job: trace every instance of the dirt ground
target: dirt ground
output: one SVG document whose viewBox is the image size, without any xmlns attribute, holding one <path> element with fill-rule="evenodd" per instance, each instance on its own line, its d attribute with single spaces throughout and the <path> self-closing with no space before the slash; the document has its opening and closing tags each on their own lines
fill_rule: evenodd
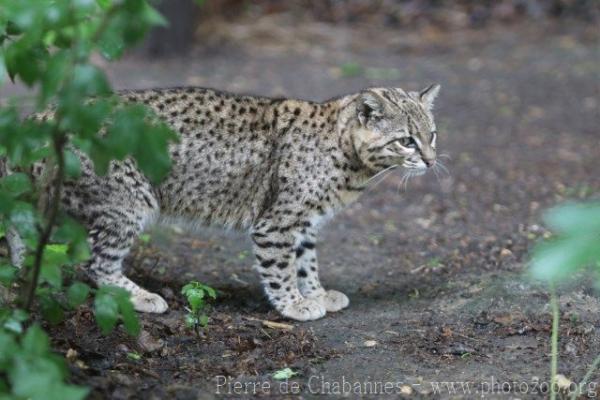
<svg viewBox="0 0 600 400">
<path fill-rule="evenodd" d="M 194 399 L 268 397 L 293 398 L 358 397 L 357 389 L 370 398 L 386 392 L 390 398 L 547 398 L 542 392 L 549 378 L 550 326 L 549 297 L 544 287 L 524 277 L 529 248 L 546 233 L 539 219 L 543 209 L 569 199 L 599 198 L 600 190 L 600 50 L 597 33 L 576 24 L 494 27 L 481 31 L 439 32 L 366 31 L 315 24 L 290 30 L 263 29 L 261 20 L 252 26 L 239 25 L 217 35 L 186 58 L 155 62 L 132 57 L 108 68 L 116 88 L 199 84 L 233 91 L 321 100 L 369 86 L 398 86 L 415 90 L 437 81 L 443 86 L 436 108 L 439 152 L 447 153 L 450 175 L 438 178 L 432 174 L 411 180 L 405 189 L 397 172 L 377 184 L 323 230 L 319 251 L 323 285 L 345 292 L 351 300 L 350 308 L 310 323 L 284 321 L 266 303 L 253 270 L 249 242 L 242 233 L 211 230 L 192 234 L 173 227 L 156 229 L 149 244 L 140 245 L 128 260 L 129 275 L 142 285 L 165 296 L 171 308 L 166 315 L 141 315 L 144 332 L 139 340 L 128 337 L 122 329 L 104 338 L 94 324 L 91 308 L 84 307 L 52 331 L 55 348 L 70 355 L 73 381 L 93 387 L 93 398 Z M 600 297 L 587 276 L 561 289 L 560 373 L 578 382 L 600 350 Z M 190 280 L 199 280 L 220 290 L 210 314 L 210 323 L 199 338 L 183 325 L 185 310 L 180 288 Z M 286 386 L 271 378 L 271 373 L 288 366 L 298 373 Z M 291 324 L 291 330 L 267 327 L 262 320 Z M 584 393 L 591 398 L 600 395 L 600 389 L 591 383 Z M 598 371 L 591 379 L 598 386 Z"/>
</svg>

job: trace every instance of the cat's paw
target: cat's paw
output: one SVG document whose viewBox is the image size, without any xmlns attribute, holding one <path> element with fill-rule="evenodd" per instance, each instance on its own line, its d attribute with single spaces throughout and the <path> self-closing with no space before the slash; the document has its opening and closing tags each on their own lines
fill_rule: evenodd
<svg viewBox="0 0 600 400">
<path fill-rule="evenodd" d="M 152 293 L 142 289 L 131 295 L 131 300 L 136 311 L 150 313 L 163 313 L 168 310 L 168 305 L 166 301 L 160 296 L 158 294 Z"/>
<path fill-rule="evenodd" d="M 347 296 L 343 293 L 335 290 L 328 290 L 323 293 L 313 298 L 313 299 L 318 301 L 326 310 L 328 312 L 334 312 L 339 311 L 345 308 L 349 305 L 349 300 Z"/>
<path fill-rule="evenodd" d="M 318 300 L 303 298 L 300 300 L 282 307 L 280 311 L 283 316 L 299 321 L 304 321 L 315 320 L 324 317 L 326 313 L 326 309 Z"/>
</svg>

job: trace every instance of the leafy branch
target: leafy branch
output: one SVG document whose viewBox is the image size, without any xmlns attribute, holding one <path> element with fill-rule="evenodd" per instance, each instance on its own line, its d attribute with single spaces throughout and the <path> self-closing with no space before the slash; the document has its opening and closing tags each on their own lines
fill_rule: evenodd
<svg viewBox="0 0 600 400">
<path fill-rule="evenodd" d="M 49 244 L 52 232 L 56 224 L 60 209 L 60 205 L 63 185 L 65 176 L 65 171 L 64 148 L 66 139 L 64 135 L 59 133 L 54 136 L 53 145 L 55 155 L 57 162 L 57 170 L 53 185 L 53 194 L 51 197 L 51 203 L 45 227 L 40 229 L 40 235 L 35 252 L 35 256 L 33 264 L 33 271 L 28 290 L 24 308 L 27 312 L 31 311 L 42 265 L 42 261 L 45 248 Z"/>
<path fill-rule="evenodd" d="M 63 286 L 65 277 L 73 278 L 76 267 L 90 257 L 86 229 L 62 210 L 61 199 L 66 181 L 79 178 L 81 157 L 88 157 L 93 163 L 96 173 L 104 175 L 113 161 L 132 159 L 151 181 L 158 182 L 170 169 L 168 145 L 177 136 L 144 105 L 125 103 L 115 96 L 103 71 L 91 62 L 92 55 L 98 53 L 110 61 L 121 57 L 126 49 L 140 42 L 151 27 L 165 24 L 165 19 L 145 0 L 93 0 L 85 1 L 59 0 L 0 0 L 0 85 L 5 84 L 5 76 L 30 88 L 34 99 L 34 116 L 26 116 L 32 111 L 24 106 L 23 98 L 14 97 L 0 106 L 0 236 L 9 229 L 17 231 L 26 247 L 25 261 L 20 273 L 6 260 L 0 259 L 0 284 L 9 290 L 22 286 L 21 302 L 0 304 L 0 398 L 67 400 L 85 398 L 87 389 L 67 384 L 68 372 L 63 360 L 52 353 L 46 333 L 36 322 L 39 314 L 52 324 L 63 320 L 65 311 L 73 310 L 94 294 L 94 313 L 101 331 L 108 335 L 120 320 L 128 332 L 136 336 L 140 327 L 127 290 L 105 286 L 93 290 L 82 282 L 74 281 L 67 287 Z M 28 172 L 40 165 L 44 166 L 42 182 L 33 182 Z"/>
</svg>

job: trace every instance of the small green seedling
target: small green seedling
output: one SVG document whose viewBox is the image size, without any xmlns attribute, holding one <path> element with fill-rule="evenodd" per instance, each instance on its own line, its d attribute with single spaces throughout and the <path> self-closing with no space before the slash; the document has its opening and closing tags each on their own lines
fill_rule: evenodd
<svg viewBox="0 0 600 400">
<path fill-rule="evenodd" d="M 276 380 L 286 380 L 291 378 L 294 376 L 298 375 L 298 373 L 289 368 L 284 368 L 273 373 L 272 377 Z"/>
<path fill-rule="evenodd" d="M 192 281 L 184 286 L 181 292 L 186 298 L 189 305 L 189 313 L 185 316 L 186 325 L 189 327 L 194 329 L 197 335 L 199 335 L 199 327 L 205 327 L 208 322 L 208 316 L 204 312 L 206 305 L 207 296 L 212 299 L 216 299 L 216 292 L 213 288 L 196 281 Z"/>
<path fill-rule="evenodd" d="M 135 352 L 128 352 L 127 355 L 128 358 L 135 361 L 138 361 L 142 359 L 142 357 L 139 353 Z"/>
<path fill-rule="evenodd" d="M 441 268 L 443 265 L 439 257 L 434 257 L 429 260 L 428 261 L 426 265 L 430 268 L 436 270 L 434 269 Z"/>
<path fill-rule="evenodd" d="M 142 244 L 146 245 L 150 242 L 152 238 L 150 234 L 146 233 L 139 235 L 139 240 Z"/>
</svg>

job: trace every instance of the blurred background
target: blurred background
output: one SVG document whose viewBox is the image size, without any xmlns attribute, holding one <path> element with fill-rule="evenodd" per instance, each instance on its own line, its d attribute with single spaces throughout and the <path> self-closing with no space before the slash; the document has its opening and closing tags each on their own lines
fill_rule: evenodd
<svg viewBox="0 0 600 400">
<path fill-rule="evenodd" d="M 411 86 L 417 83 L 411 73 L 413 58 L 433 54 L 440 59 L 419 59 L 419 65 L 429 81 L 441 78 L 436 72 L 446 60 L 451 63 L 452 55 L 460 54 L 469 71 L 487 70 L 489 61 L 506 59 L 503 50 L 515 55 L 519 45 L 529 43 L 534 47 L 554 41 L 562 48 L 584 43 L 594 44 L 598 34 L 597 24 L 600 20 L 600 2 L 593 0 L 501 0 L 497 1 L 395 0 L 301 0 L 284 2 L 273 0 L 170 0 L 159 3 L 159 9 L 170 22 L 169 28 L 155 29 L 147 42 L 113 76 L 119 87 L 145 87 L 152 84 L 171 85 L 185 84 L 211 86 L 263 94 L 321 98 L 346 92 L 368 85 L 383 85 L 393 82 L 397 85 Z M 135 62 L 143 62 L 144 74 L 135 73 Z M 498 49 L 492 47 L 498 41 Z M 418 87 L 428 82 L 419 82 Z"/>
<path fill-rule="evenodd" d="M 156 390 L 162 399 L 177 390 L 190 390 L 190 399 L 215 390 L 211 378 L 220 373 L 235 376 L 259 375 L 280 367 L 281 360 L 309 374 L 325 373 L 327 377 L 360 380 L 367 376 L 412 382 L 451 379 L 480 381 L 485 377 L 521 381 L 544 375 L 548 364 L 548 296 L 545 288 L 523 278 L 532 245 L 549 234 L 540 221 L 542 210 L 564 201 L 597 199 L 600 193 L 600 1 L 596 0 L 376 0 L 245 0 L 165 0 L 158 6 L 171 26 L 154 30 L 144 44 L 115 64 L 96 58 L 107 71 L 116 89 L 195 85 L 251 94 L 321 100 L 377 85 L 419 90 L 434 82 L 443 86 L 434 110 L 439 134 L 438 147 L 450 172 L 442 177 L 429 174 L 402 185 L 402 173 L 394 173 L 371 189 L 325 228 L 319 254 L 324 286 L 347 292 L 351 300 L 350 309 L 257 344 L 261 326 L 249 327 L 249 320 L 279 318 L 266 304 L 251 265 L 250 244 L 242 234 L 209 230 L 193 235 L 178 231 L 154 236 L 153 246 L 140 248 L 129 261 L 130 277 L 147 288 L 160 293 L 168 300 L 172 310 L 165 316 L 141 316 L 148 330 L 181 351 L 148 358 L 168 384 L 188 385 L 177 388 L 146 386 L 147 393 Z M 561 293 L 560 304 L 564 316 L 561 344 L 561 370 L 566 376 L 581 377 L 600 346 L 600 302 L 589 281 L 579 282 Z M 211 317 L 210 339 L 193 348 L 178 338 L 177 323 L 184 313 L 179 288 L 192 278 L 218 288 L 224 293 Z M 127 384 L 108 373 L 110 384 L 97 378 L 91 384 L 112 398 L 133 398 L 139 394 L 139 376 Z M 110 370 L 101 356 L 112 344 L 93 335 L 80 335 L 71 341 L 83 341 L 81 347 L 94 349 L 98 371 Z M 24 92 L 16 85 L 5 85 L 1 97 Z M 88 372 L 81 372 L 78 380 L 88 382 Z"/>
</svg>

